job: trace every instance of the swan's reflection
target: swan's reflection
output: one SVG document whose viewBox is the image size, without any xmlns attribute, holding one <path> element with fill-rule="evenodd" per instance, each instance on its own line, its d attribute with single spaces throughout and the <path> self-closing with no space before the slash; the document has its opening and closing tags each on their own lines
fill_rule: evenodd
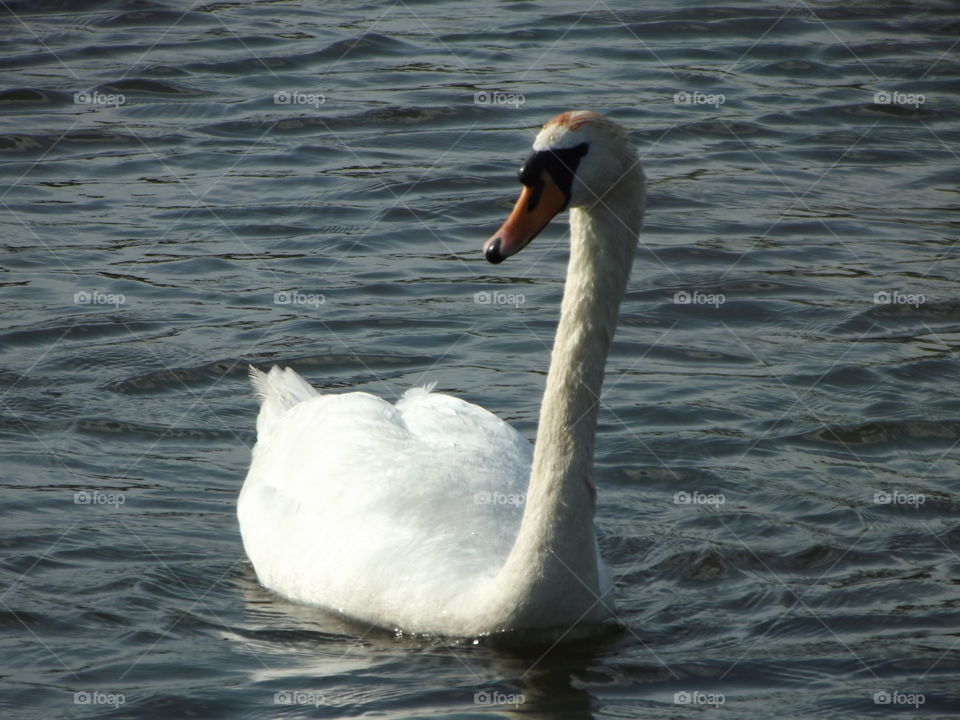
<svg viewBox="0 0 960 720">
<path fill-rule="evenodd" d="M 561 710 L 566 718 L 591 718 L 597 699 L 576 684 L 599 657 L 609 650 L 618 633 L 611 631 L 595 639 L 560 644 L 516 645 L 516 637 L 455 641 L 401 636 L 385 630 L 362 625 L 321 609 L 288 602 L 259 586 L 251 568 L 247 565 L 236 579 L 245 602 L 245 620 L 242 626 L 229 629 L 227 639 L 240 643 L 256 662 L 249 681 L 264 688 L 263 702 L 323 706 L 354 710 L 368 707 L 386 715 L 409 715 L 412 706 L 436 711 L 438 706 L 461 713 L 469 708 L 504 718 L 554 718 Z"/>
<path fill-rule="evenodd" d="M 492 648 L 495 671 L 503 679 L 484 690 L 492 689 L 500 693 L 500 697 L 494 696 L 493 700 L 502 699 L 509 701 L 511 691 L 521 701 L 513 704 L 506 703 L 496 706 L 497 713 L 506 718 L 556 718 L 561 711 L 565 718 L 587 719 L 593 717 L 592 708 L 600 702 L 588 692 L 576 685 L 576 679 L 585 675 L 592 661 L 606 649 L 606 644 L 593 642 L 537 648 L 513 648 L 502 646 Z"/>
</svg>

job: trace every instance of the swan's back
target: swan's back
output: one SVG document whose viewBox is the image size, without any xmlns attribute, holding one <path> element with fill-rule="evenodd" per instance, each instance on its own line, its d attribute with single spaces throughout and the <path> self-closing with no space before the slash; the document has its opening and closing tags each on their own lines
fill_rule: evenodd
<svg viewBox="0 0 960 720">
<path fill-rule="evenodd" d="M 251 372 L 262 405 L 252 463 L 239 500 L 238 513 L 245 548 L 262 583 L 288 598 L 341 611 L 357 619 L 385 625 L 422 627 L 426 618 L 441 619 L 481 593 L 502 566 L 515 541 L 521 519 L 532 454 L 531 444 L 504 422 L 477 405 L 420 388 L 410 390 L 394 406 L 368 393 L 319 394 L 291 369 L 273 368 L 269 374 Z"/>
</svg>

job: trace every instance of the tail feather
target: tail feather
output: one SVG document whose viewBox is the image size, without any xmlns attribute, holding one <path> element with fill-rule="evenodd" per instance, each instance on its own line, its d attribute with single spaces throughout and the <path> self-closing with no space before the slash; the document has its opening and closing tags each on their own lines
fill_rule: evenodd
<svg viewBox="0 0 960 720">
<path fill-rule="evenodd" d="M 292 369 L 273 366 L 267 374 L 250 365 L 249 374 L 256 395 L 261 403 L 261 408 L 257 421 L 257 436 L 263 438 L 285 412 L 296 405 L 320 393 Z"/>
</svg>

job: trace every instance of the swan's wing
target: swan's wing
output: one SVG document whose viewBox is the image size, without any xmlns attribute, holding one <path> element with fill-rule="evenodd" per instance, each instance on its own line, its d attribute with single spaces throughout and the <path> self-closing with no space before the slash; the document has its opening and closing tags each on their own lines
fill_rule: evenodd
<svg viewBox="0 0 960 720">
<path fill-rule="evenodd" d="M 532 455 L 531 444 L 491 412 L 457 398 L 420 389 L 410 391 L 394 406 L 368 393 L 316 394 L 291 392 L 291 378 L 276 388 L 265 382 L 264 410 L 270 407 L 271 416 L 260 433 L 238 508 L 244 543 L 262 583 L 292 598 L 358 613 L 358 602 L 365 617 L 403 613 L 418 605 L 439 605 L 496 573 L 513 544 L 520 521 Z"/>
</svg>

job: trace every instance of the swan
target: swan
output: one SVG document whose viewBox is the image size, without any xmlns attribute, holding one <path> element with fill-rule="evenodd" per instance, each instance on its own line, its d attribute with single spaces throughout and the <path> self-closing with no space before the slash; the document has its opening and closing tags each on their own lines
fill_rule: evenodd
<svg viewBox="0 0 960 720">
<path fill-rule="evenodd" d="M 562 305 L 540 412 L 535 447 L 507 423 L 481 407 L 425 387 L 409 389 L 394 405 L 366 392 L 321 393 L 289 368 L 250 369 L 253 386 L 261 404 L 250 468 L 238 499 L 238 517 L 244 548 L 262 585 L 292 601 L 319 606 L 367 624 L 417 635 L 468 637 L 514 632 L 566 634 L 615 622 L 611 576 L 600 558 L 594 526 L 595 489 L 591 479 L 598 406 L 606 359 L 629 276 L 643 214 L 645 180 L 636 151 L 619 123 L 593 111 L 569 111 L 553 117 L 542 127 L 520 172 L 521 194 L 506 222 L 482 247 L 487 261 L 497 264 L 521 250 L 561 211 L 570 207 L 570 254 Z"/>
</svg>

